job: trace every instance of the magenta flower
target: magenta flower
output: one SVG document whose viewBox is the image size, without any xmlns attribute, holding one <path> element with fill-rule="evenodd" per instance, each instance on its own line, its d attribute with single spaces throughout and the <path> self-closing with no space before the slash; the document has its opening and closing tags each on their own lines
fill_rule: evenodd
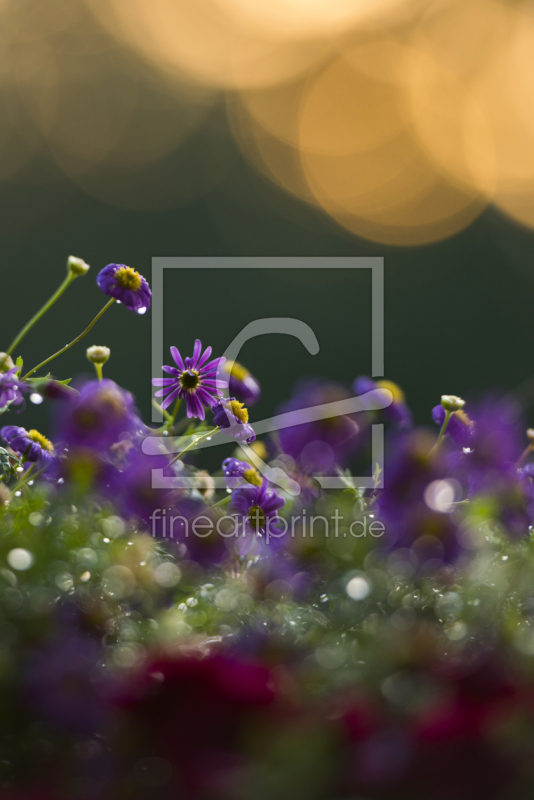
<svg viewBox="0 0 534 800">
<path fill-rule="evenodd" d="M 55 451 L 53 443 L 42 434 L 34 429 L 27 431 L 25 428 L 17 426 L 4 426 L 0 431 L 0 435 L 13 451 L 24 457 L 26 461 L 36 463 L 39 469 L 47 468 L 54 464 L 57 460 L 57 455 Z"/>
<path fill-rule="evenodd" d="M 285 499 L 274 490 L 269 488 L 268 480 L 264 477 L 260 486 L 248 484 L 234 491 L 228 510 L 231 515 L 236 517 L 243 527 L 245 532 L 253 532 L 261 537 L 267 533 L 277 535 L 281 521 L 277 511 L 285 504 Z"/>
<path fill-rule="evenodd" d="M 162 370 L 172 376 L 171 378 L 155 378 L 152 382 L 154 386 L 163 387 L 155 393 L 156 398 L 167 396 L 161 405 L 163 411 L 177 399 L 185 399 L 187 407 L 187 416 L 205 420 L 204 407 L 210 407 L 217 404 L 218 400 L 213 394 L 214 390 L 226 388 L 227 382 L 216 378 L 219 365 L 225 362 L 224 357 L 208 361 L 213 349 L 208 346 L 201 356 L 202 346 L 201 341 L 197 338 L 192 357 L 183 359 L 180 353 L 176 347 L 171 347 L 170 351 L 177 367 L 163 365 Z"/>
<path fill-rule="evenodd" d="M 214 415 L 214 424 L 221 429 L 224 430 L 238 442 L 252 443 L 256 438 L 254 430 L 248 422 L 248 410 L 238 401 L 234 398 L 224 399 L 220 398 L 212 408 Z"/>
<path fill-rule="evenodd" d="M 144 314 L 150 306 L 151 300 L 151 291 L 148 283 L 145 278 L 132 268 L 122 264 L 109 264 L 100 271 L 97 277 L 97 286 L 106 294 L 114 298 L 130 310 L 135 311 L 139 314 Z"/>
</svg>

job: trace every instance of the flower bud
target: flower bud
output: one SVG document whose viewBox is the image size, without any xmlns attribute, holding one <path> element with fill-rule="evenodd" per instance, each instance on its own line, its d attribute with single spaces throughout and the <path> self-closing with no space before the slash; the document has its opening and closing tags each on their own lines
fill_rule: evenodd
<svg viewBox="0 0 534 800">
<path fill-rule="evenodd" d="M 87 349 L 86 353 L 88 360 L 92 362 L 93 364 L 102 365 L 106 363 L 110 356 L 111 352 L 109 348 L 104 346 L 97 346 L 95 345 L 88 348 Z"/>
<path fill-rule="evenodd" d="M 527 429 L 526 434 L 527 438 L 531 445 L 534 444 L 534 429 L 531 428 Z M 0 357 L 1 359 L 1 355 L 0 353 Z"/>
<path fill-rule="evenodd" d="M 86 274 L 90 268 L 90 267 L 83 259 L 72 256 L 69 256 L 67 263 L 67 271 L 76 276 L 82 276 Z"/>
<path fill-rule="evenodd" d="M 3 352 L 0 352 L 0 373 L 6 372 L 15 367 L 14 363 L 11 357 L 7 354 Z"/>
<path fill-rule="evenodd" d="M 464 400 L 456 396 L 452 395 L 442 395 L 441 400 L 441 404 L 443 408 L 447 411 L 454 412 L 459 410 L 463 408 L 465 404 Z"/>
</svg>

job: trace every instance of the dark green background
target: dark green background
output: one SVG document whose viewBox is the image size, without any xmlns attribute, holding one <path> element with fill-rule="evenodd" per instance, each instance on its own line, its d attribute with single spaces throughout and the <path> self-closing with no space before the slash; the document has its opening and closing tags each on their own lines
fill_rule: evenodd
<svg viewBox="0 0 534 800">
<path fill-rule="evenodd" d="M 43 154 L 16 181 L 0 184 L 0 223 L 2 235 L 0 349 L 5 348 L 15 332 L 62 281 L 66 256 L 73 253 L 91 263 L 91 272 L 76 283 L 19 347 L 28 368 L 75 337 L 103 305 L 104 299 L 94 283 L 98 270 L 111 261 L 129 264 L 150 279 L 152 255 L 384 255 L 386 283 L 385 376 L 401 384 L 419 422 L 428 422 L 430 410 L 444 392 L 470 397 L 487 390 L 512 391 L 534 374 L 532 347 L 534 328 L 534 289 L 533 236 L 490 208 L 468 229 L 446 241 L 418 248 L 391 248 L 358 239 L 316 211 L 286 196 L 247 167 L 235 149 L 230 170 L 211 193 L 191 205 L 154 212 L 133 212 L 96 201 L 58 173 L 50 180 L 51 164 Z M 296 316 L 312 325 L 322 346 L 319 356 L 309 357 L 298 342 L 277 336 L 246 345 L 242 360 L 261 380 L 265 393 L 257 416 L 269 414 L 290 392 L 292 383 L 302 375 L 315 373 L 347 382 L 370 369 L 370 279 L 366 272 L 348 274 L 343 270 L 286 273 L 239 270 L 223 277 L 202 271 L 176 274 L 166 280 L 165 346 L 175 344 L 187 355 L 197 335 L 218 354 L 249 320 L 268 315 Z M 54 363 L 55 376 L 63 378 L 90 372 L 84 349 L 90 344 L 107 344 L 113 352 L 105 374 L 134 392 L 145 419 L 150 417 L 150 313 L 141 318 L 122 307 L 113 307 L 84 341 Z M 30 406 L 22 418 L 11 411 L 1 421 L 46 427 L 47 409 Z M 534 401 L 534 387 L 519 390 L 527 407 Z M 229 137 L 225 137 L 224 158 L 228 159 Z M 164 168 L 173 171 L 172 156 Z"/>
</svg>

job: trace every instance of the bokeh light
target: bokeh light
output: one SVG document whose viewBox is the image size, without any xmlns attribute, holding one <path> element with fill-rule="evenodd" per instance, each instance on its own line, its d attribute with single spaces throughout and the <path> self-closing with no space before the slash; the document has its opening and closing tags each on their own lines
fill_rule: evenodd
<svg viewBox="0 0 534 800">
<path fill-rule="evenodd" d="M 534 19 L 527 5 L 488 0 L 446 0 L 428 5 L 417 0 L 313 0 L 276 0 L 264 5 L 247 0 L 203 0 L 194 4 L 179 0 L 5 0 L 0 8 L 0 181 L 29 180 L 44 185 L 67 178 L 89 195 L 114 206 L 143 211 L 183 206 L 213 192 L 231 173 L 240 154 L 264 177 L 294 198 L 316 207 L 347 231 L 382 244 L 410 246 L 439 241 L 464 229 L 491 203 L 524 226 L 534 227 L 534 104 Z"/>
</svg>

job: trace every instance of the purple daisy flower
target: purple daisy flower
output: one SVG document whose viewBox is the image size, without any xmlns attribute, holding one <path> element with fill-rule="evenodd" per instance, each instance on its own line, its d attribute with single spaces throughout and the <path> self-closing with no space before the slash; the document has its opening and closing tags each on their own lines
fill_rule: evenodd
<svg viewBox="0 0 534 800">
<path fill-rule="evenodd" d="M 127 437 L 131 437 L 144 430 L 144 426 L 135 411 L 133 396 L 108 378 L 101 381 L 95 380 L 86 382 L 82 387 L 79 394 L 62 405 L 58 428 L 61 439 L 66 441 L 70 447 L 86 447 L 98 450 L 106 450 L 112 445 Z"/>
<path fill-rule="evenodd" d="M 246 485 L 236 490 L 228 507 L 229 514 L 238 518 L 238 522 L 243 529 L 243 533 L 254 533 L 261 536 L 272 534 L 278 536 L 281 519 L 278 514 L 278 510 L 285 504 L 285 500 L 274 490 L 268 488 L 268 480 L 264 477 L 260 486 Z"/>
<path fill-rule="evenodd" d="M 97 276 L 97 285 L 105 294 L 114 298 L 120 303 L 124 304 L 127 309 L 135 311 L 139 314 L 144 314 L 150 306 L 151 300 L 151 291 L 148 283 L 145 278 L 132 268 L 125 265 L 112 263 L 103 268 Z"/>
<path fill-rule="evenodd" d="M 360 445 L 359 426 L 353 418 L 345 415 L 328 418 L 311 422 L 303 422 L 294 426 L 283 428 L 277 434 L 282 451 L 293 458 L 307 474 L 321 473 L 326 474 L 334 472 L 336 464 L 344 468 Z M 277 413 L 298 411 L 349 398 L 350 394 L 342 385 L 324 380 L 309 379 L 299 383 L 291 399 L 277 409 Z"/>
<path fill-rule="evenodd" d="M 0 374 L 0 412 L 6 410 L 8 406 L 13 405 L 17 406 L 24 402 L 23 393 L 29 391 L 28 387 L 17 377 L 18 367 L 14 367 Z"/>
<path fill-rule="evenodd" d="M 223 461 L 222 466 L 227 487 L 233 490 L 249 485 L 261 486 L 262 482 L 262 478 L 259 472 L 250 464 L 235 458 L 228 458 Z"/>
<path fill-rule="evenodd" d="M 260 385 L 256 378 L 244 367 L 239 363 L 232 361 L 227 361 L 224 366 L 223 370 L 229 377 L 229 393 L 248 406 L 252 406 L 259 400 L 261 393 Z"/>
<path fill-rule="evenodd" d="M 397 384 L 387 380 L 376 381 L 366 376 L 360 376 L 353 382 L 353 389 L 356 395 L 361 395 L 373 391 L 382 389 L 390 391 L 393 396 L 391 404 L 385 408 L 381 409 L 381 413 L 384 419 L 399 428 L 410 428 L 412 424 L 412 417 L 411 412 L 406 403 L 404 393 Z"/>
<path fill-rule="evenodd" d="M 39 469 L 46 469 L 57 462 L 57 456 L 55 452 L 53 443 L 42 434 L 36 430 L 32 429 L 28 431 L 25 428 L 16 426 L 5 426 L 0 431 L 0 435 L 13 451 L 24 457 L 25 460 L 36 464 Z"/>
<path fill-rule="evenodd" d="M 236 441 L 241 442 L 250 443 L 254 441 L 256 437 L 254 430 L 248 422 L 248 411 L 243 404 L 234 398 L 224 399 L 221 398 L 212 408 L 214 416 L 214 424 L 221 429 L 227 431 Z"/>
<path fill-rule="evenodd" d="M 170 350 L 173 359 L 178 367 L 163 365 L 162 370 L 172 376 L 171 378 L 155 378 L 152 382 L 154 386 L 163 387 L 155 393 L 156 398 L 167 396 L 161 405 L 163 411 L 177 399 L 185 399 L 187 407 L 187 416 L 205 419 L 204 406 L 211 407 L 217 403 L 217 399 L 213 394 L 214 390 L 227 388 L 227 382 L 217 379 L 217 370 L 225 361 L 224 357 L 208 361 L 212 352 L 212 347 L 207 347 L 203 354 L 201 341 L 197 338 L 192 357 L 183 359 L 177 348 L 173 346 Z"/>
</svg>

